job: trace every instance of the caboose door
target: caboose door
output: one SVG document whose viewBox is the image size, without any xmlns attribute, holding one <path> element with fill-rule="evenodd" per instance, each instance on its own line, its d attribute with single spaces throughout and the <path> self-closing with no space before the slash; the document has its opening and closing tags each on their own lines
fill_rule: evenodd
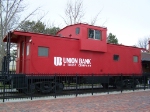
<svg viewBox="0 0 150 112">
<path fill-rule="evenodd" d="M 20 45 L 20 56 L 19 69 L 19 73 L 23 73 L 23 64 L 24 52 L 24 42 L 21 42 Z"/>
<path fill-rule="evenodd" d="M 23 58 L 23 52 L 24 46 L 24 42 L 21 42 L 20 45 L 20 54 L 19 67 L 19 73 L 23 73 L 22 69 L 23 67 L 22 68 Z"/>
<path fill-rule="evenodd" d="M 16 69 L 16 73 L 25 73 L 26 71 L 26 62 L 28 57 L 29 59 L 29 43 L 28 42 L 29 38 L 28 41 L 26 37 L 22 38 L 18 41 L 17 45 L 18 43 L 17 48 L 17 57 L 16 64 L 17 62 Z"/>
</svg>

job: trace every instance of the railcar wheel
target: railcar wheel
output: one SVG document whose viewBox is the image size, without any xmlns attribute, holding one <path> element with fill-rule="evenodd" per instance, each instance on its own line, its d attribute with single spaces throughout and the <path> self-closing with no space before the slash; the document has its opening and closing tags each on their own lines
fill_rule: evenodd
<svg viewBox="0 0 150 112">
<path fill-rule="evenodd" d="M 56 88 L 56 92 L 55 89 L 54 87 L 54 92 L 59 93 L 63 91 L 64 85 L 63 83 L 57 83 L 55 84 Z"/>
<path fill-rule="evenodd" d="M 51 92 L 53 88 L 52 87 L 52 83 L 50 82 L 42 82 L 40 85 L 40 92 L 45 94 L 46 93 L 50 93 Z"/>
<path fill-rule="evenodd" d="M 125 83 L 125 85 L 127 89 L 136 88 L 137 82 L 135 80 L 129 79 L 124 81 Z"/>
<path fill-rule="evenodd" d="M 22 90 L 25 94 L 30 95 L 35 93 L 36 92 L 35 85 L 36 84 L 30 84 L 28 87 Z"/>
<path fill-rule="evenodd" d="M 124 85 L 122 81 L 117 81 L 116 84 L 116 89 L 123 89 L 123 87 Z"/>
</svg>

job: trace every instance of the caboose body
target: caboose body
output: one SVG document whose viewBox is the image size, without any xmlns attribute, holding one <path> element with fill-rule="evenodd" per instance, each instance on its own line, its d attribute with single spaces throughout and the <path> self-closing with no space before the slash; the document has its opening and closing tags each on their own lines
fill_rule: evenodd
<svg viewBox="0 0 150 112">
<path fill-rule="evenodd" d="M 106 43 L 106 33 L 107 29 L 105 28 L 92 26 L 85 24 L 77 24 L 75 25 L 67 26 L 67 27 L 58 32 L 57 36 L 46 35 L 27 32 L 16 31 L 12 32 L 11 41 L 17 43 L 17 57 L 16 61 L 17 65 L 16 70 L 17 73 L 22 73 L 26 74 L 33 73 L 42 73 L 46 74 L 50 73 L 51 74 L 57 73 L 66 74 L 64 73 L 73 74 L 92 74 L 90 73 L 102 75 L 105 74 L 115 75 L 120 74 L 128 75 L 137 74 L 141 74 L 141 52 L 139 48 L 126 46 L 122 45 L 110 44 Z M 94 32 L 95 38 L 90 37 L 90 30 Z"/>
<path fill-rule="evenodd" d="M 107 43 L 107 28 L 99 27 L 86 24 L 74 24 L 76 25 L 71 25 L 64 28 L 58 32 L 56 36 L 41 34 L 33 33 L 29 32 L 15 31 L 11 32 L 10 42 L 18 44 L 17 45 L 16 71 L 17 74 L 45 74 L 50 77 L 55 75 L 53 74 L 59 74 L 63 77 L 66 73 L 67 75 L 72 78 L 77 74 L 85 79 L 88 79 L 88 73 L 90 77 L 92 73 L 97 75 L 96 76 L 105 76 L 109 75 L 114 81 L 121 75 L 125 77 L 133 76 L 134 75 L 139 76 L 142 74 L 141 59 L 141 49 L 134 47 Z M 107 83 L 107 79 L 105 82 L 104 80 L 109 78 L 103 77 L 103 83 Z M 4 39 L 5 42 L 7 40 L 7 36 Z M 110 82 L 114 84 L 116 82 Z M 62 83 L 63 79 L 61 82 Z M 102 82 L 97 82 L 100 83 Z"/>
</svg>

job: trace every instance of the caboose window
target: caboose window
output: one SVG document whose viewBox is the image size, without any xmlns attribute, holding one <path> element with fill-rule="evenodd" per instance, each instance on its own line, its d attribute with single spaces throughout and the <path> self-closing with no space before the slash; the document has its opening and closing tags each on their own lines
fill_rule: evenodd
<svg viewBox="0 0 150 112">
<path fill-rule="evenodd" d="M 96 30 L 95 31 L 95 39 L 99 39 L 100 41 L 100 31 Z"/>
<path fill-rule="evenodd" d="M 89 29 L 88 32 L 88 38 L 97 39 L 97 40 L 101 40 L 101 32 L 98 30 Z"/>
<path fill-rule="evenodd" d="M 48 54 L 49 48 L 45 47 L 38 47 L 38 56 L 43 56 L 48 57 Z"/>
<path fill-rule="evenodd" d="M 26 54 L 28 57 L 29 53 L 29 45 L 28 43 L 26 50 Z"/>
<path fill-rule="evenodd" d="M 91 29 L 90 28 L 88 33 L 90 34 L 88 34 L 89 38 L 93 38 L 94 40 L 94 30 Z"/>
<path fill-rule="evenodd" d="M 22 52 L 21 50 L 22 53 L 22 57 L 24 54 L 24 42 L 22 42 L 21 46 L 22 44 Z"/>
<path fill-rule="evenodd" d="M 80 28 L 78 26 L 76 29 L 76 34 L 79 34 L 80 32 Z"/>
<path fill-rule="evenodd" d="M 138 56 L 133 56 L 133 62 L 138 62 Z"/>
<path fill-rule="evenodd" d="M 119 55 L 114 55 L 113 58 L 114 61 L 119 61 Z"/>
</svg>

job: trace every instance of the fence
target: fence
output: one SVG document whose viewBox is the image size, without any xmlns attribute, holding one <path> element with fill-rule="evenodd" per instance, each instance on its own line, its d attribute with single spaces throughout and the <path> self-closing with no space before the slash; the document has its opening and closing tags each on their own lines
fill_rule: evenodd
<svg viewBox="0 0 150 112">
<path fill-rule="evenodd" d="M 115 80 L 111 80 L 113 79 L 111 75 L 105 74 L 103 76 L 99 76 L 98 74 L 51 74 L 40 74 L 42 75 L 36 74 L 30 74 L 26 75 L 20 74 L 16 74 L 12 72 L 12 73 L 7 74 L 7 77 L 1 74 L 0 75 L 0 102 L 3 102 L 13 100 L 25 100 L 23 99 L 33 100 L 39 98 L 48 98 L 46 97 L 55 98 L 60 97 L 73 96 L 77 97 L 79 95 L 91 94 L 92 95 L 96 94 L 103 93 L 109 94 L 113 92 L 119 92 L 121 93 L 125 91 L 145 90 L 150 88 L 150 84 L 149 80 L 150 78 L 150 74 L 145 74 L 141 76 L 138 77 L 135 75 L 125 77 L 122 75 L 115 77 Z M 120 79 L 117 82 L 116 79 Z"/>
</svg>

